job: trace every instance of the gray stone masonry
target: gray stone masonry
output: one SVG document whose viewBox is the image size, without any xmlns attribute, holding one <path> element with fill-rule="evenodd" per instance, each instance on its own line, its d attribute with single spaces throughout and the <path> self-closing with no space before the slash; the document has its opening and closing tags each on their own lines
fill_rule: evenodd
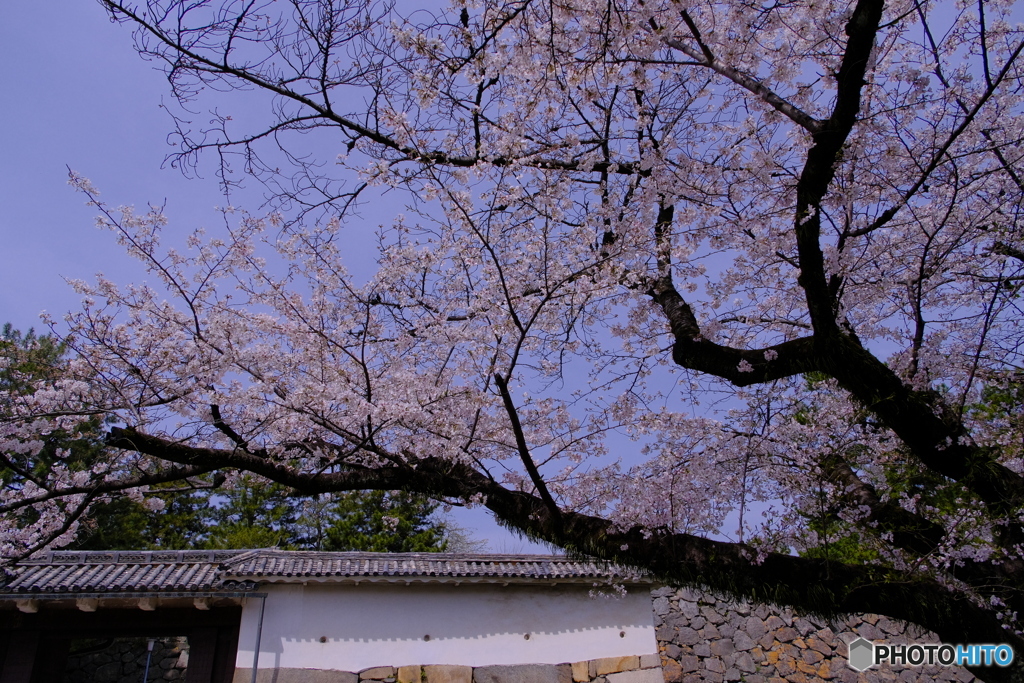
<svg viewBox="0 0 1024 683">
<path fill-rule="evenodd" d="M 145 672 L 147 655 L 147 638 L 123 638 L 114 640 L 104 649 L 90 649 L 91 641 L 74 641 L 72 647 L 66 666 L 63 683 L 140 683 Z M 188 661 L 188 645 L 185 638 L 156 638 L 150 662 L 147 683 L 162 683 L 168 681 L 179 681 L 184 679 Z M 103 641 L 97 640 L 95 645 L 102 645 Z M 84 650 L 78 654 L 75 650 Z"/>
<path fill-rule="evenodd" d="M 960 667 L 883 665 L 859 673 L 847 665 L 847 645 L 858 637 L 891 643 L 939 643 L 937 635 L 877 615 L 865 614 L 834 622 L 801 615 L 786 609 L 728 601 L 694 590 L 663 587 L 653 590 L 654 621 L 666 683 L 819 683 L 824 680 L 839 683 L 975 683 L 974 675 Z"/>
</svg>

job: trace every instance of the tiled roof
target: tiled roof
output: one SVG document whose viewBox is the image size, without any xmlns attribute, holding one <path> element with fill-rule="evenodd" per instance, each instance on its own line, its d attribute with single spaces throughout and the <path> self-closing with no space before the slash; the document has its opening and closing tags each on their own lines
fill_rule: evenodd
<svg viewBox="0 0 1024 683">
<path fill-rule="evenodd" d="M 639 578 L 635 572 L 623 572 L 596 561 L 575 561 L 559 556 L 537 555 L 505 555 L 426 553 L 298 552 L 260 550 L 236 558 L 224 565 L 225 576 L 244 579 L 374 579 L 417 580 L 444 579 L 488 582 L 555 581 L 560 582 L 606 580 L 610 578 L 621 580 L 635 580 Z"/>
<path fill-rule="evenodd" d="M 239 551 L 173 551 L 123 552 L 51 552 L 21 563 L 11 571 L 10 581 L 0 587 L 2 593 L 102 593 L 172 591 L 207 591 L 216 589 L 222 581 L 218 571 L 219 564 L 239 554 Z"/>
<path fill-rule="evenodd" d="M 262 549 L 258 550 L 211 551 L 51 552 L 22 562 L 8 572 L 8 582 L 0 581 L 0 594 L 52 594 L 211 591 L 234 588 L 239 581 L 280 582 L 307 581 L 458 581 L 494 583 L 643 581 L 643 576 L 594 561 L 573 561 L 560 556 L 426 553 L 303 552 Z"/>
</svg>

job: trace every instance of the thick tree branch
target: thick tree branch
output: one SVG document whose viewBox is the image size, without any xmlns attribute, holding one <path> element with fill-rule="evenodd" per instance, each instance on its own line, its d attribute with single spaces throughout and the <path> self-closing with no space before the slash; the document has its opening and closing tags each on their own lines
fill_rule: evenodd
<svg viewBox="0 0 1024 683">
<path fill-rule="evenodd" d="M 805 337 L 754 350 L 738 349 L 718 344 L 704 337 L 691 308 L 675 288 L 670 277 L 666 276 L 656 281 L 648 293 L 665 314 L 675 341 L 673 345 L 673 360 L 680 366 L 722 378 L 737 386 L 748 386 L 821 369 L 816 353 L 813 337 Z"/>
<path fill-rule="evenodd" d="M 931 469 L 962 484 L 980 497 L 998 518 L 1014 517 L 1020 509 L 1024 509 L 1024 478 L 999 463 L 993 451 L 976 445 L 957 415 L 944 406 L 940 398 L 930 393 L 912 390 L 889 368 L 851 338 L 841 335 L 831 340 L 824 350 L 822 369 L 834 378 L 860 402 L 880 417 L 885 424 L 897 434 L 915 456 Z"/>
<path fill-rule="evenodd" d="M 875 488 L 861 479 L 839 453 L 831 453 L 822 458 L 821 467 L 826 479 L 839 486 L 846 504 L 853 509 L 867 509 L 868 515 L 857 522 L 858 528 L 920 558 L 926 557 L 939 549 L 946 535 L 944 528 L 920 515 L 904 508 L 895 502 L 881 500 Z M 998 563 L 965 559 L 962 565 L 951 568 L 952 575 L 975 588 L 981 595 L 1000 597 L 1012 610 L 1024 610 L 1024 563 L 1018 557 L 1011 556 Z"/>
<path fill-rule="evenodd" d="M 884 0 L 859 0 L 846 27 L 848 42 L 836 79 L 836 100 L 832 114 L 813 136 L 815 144 L 808 152 L 806 161 L 797 184 L 795 228 L 800 268 L 798 282 L 804 290 L 812 323 L 820 341 L 839 333 L 835 318 L 836 306 L 828 286 L 822 250 L 819 242 L 821 227 L 821 202 L 833 180 L 840 153 L 857 120 L 866 73 L 882 14 Z"/>
</svg>

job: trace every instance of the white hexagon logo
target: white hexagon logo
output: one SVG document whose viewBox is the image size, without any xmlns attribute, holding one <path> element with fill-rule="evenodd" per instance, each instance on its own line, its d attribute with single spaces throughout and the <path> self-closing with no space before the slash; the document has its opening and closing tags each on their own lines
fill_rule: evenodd
<svg viewBox="0 0 1024 683">
<path fill-rule="evenodd" d="M 873 665 L 874 655 L 874 644 L 866 639 L 860 637 L 849 644 L 848 664 L 853 669 L 857 671 L 863 671 L 869 668 Z"/>
</svg>

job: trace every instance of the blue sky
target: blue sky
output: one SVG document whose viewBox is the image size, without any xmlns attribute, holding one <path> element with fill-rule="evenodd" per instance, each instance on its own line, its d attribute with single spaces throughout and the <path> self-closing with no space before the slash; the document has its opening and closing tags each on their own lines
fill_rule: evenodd
<svg viewBox="0 0 1024 683">
<path fill-rule="evenodd" d="M 121 252 L 112 235 L 94 228 L 93 211 L 67 184 L 68 166 L 91 179 L 111 204 L 166 203 L 182 219 L 213 221 L 212 207 L 221 202 L 215 184 L 187 180 L 171 168 L 160 169 L 167 151 L 168 116 L 160 107 L 167 87 L 162 75 L 135 55 L 128 31 L 110 23 L 97 3 L 86 0 L 5 0 L 0 9 L 0 65 L 4 94 L 0 115 L 0 228 L 4 255 L 0 272 L 0 319 L 21 328 L 40 327 L 38 316 L 43 309 L 58 317 L 79 302 L 64 278 L 90 278 L 99 271 L 120 282 L 141 279 L 143 271 Z"/>
</svg>

